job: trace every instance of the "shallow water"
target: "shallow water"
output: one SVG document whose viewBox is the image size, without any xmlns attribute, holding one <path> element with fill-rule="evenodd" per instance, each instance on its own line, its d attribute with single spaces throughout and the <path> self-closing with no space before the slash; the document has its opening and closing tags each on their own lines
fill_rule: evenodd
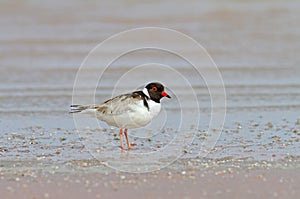
<svg viewBox="0 0 300 199">
<path fill-rule="evenodd" d="M 145 2 L 125 1 L 123 6 L 112 2 L 99 3 L 92 1 L 85 3 L 78 2 L 60 3 L 32 1 L 6 1 L 0 3 L 0 24 L 2 28 L 0 34 L 0 157 L 1 161 L 36 159 L 49 163 L 91 159 L 92 155 L 102 161 L 112 161 L 116 159 L 112 154 L 119 153 L 118 142 L 116 135 L 117 129 L 113 129 L 102 123 L 96 127 L 90 116 L 80 116 L 83 128 L 76 129 L 72 115 L 68 114 L 69 106 L 72 102 L 72 92 L 77 70 L 90 50 L 102 41 L 116 33 L 136 27 L 153 26 L 172 28 L 192 37 L 207 49 L 220 70 L 225 85 L 227 102 L 224 129 L 215 147 L 209 148 L 208 158 L 242 158 L 249 157 L 259 160 L 269 160 L 300 155 L 300 93 L 299 46 L 300 27 L 297 25 L 300 17 L 298 11 L 299 1 L 251 2 L 230 1 L 226 4 L 214 1 L 204 4 L 194 0 L 184 7 L 176 6 L 179 2 L 170 5 L 160 1 L 161 6 L 155 15 L 151 11 L 155 3 Z M 157 158 L 171 158 L 163 161 L 170 162 L 179 155 L 189 158 L 198 158 L 203 142 L 210 136 L 207 132 L 211 114 L 211 99 L 205 81 L 184 61 L 173 55 L 157 50 L 145 50 L 133 53 L 116 60 L 104 74 L 95 90 L 95 83 L 90 81 L 90 77 L 105 67 L 99 63 L 83 73 L 85 81 L 78 89 L 82 104 L 90 100 L 86 97 L 95 92 L 96 101 L 101 102 L 115 94 L 131 91 L 142 86 L 142 82 L 153 79 L 163 81 L 170 93 L 179 93 L 185 99 L 181 102 L 175 97 L 170 100 L 163 100 L 163 113 L 147 127 L 131 131 L 131 137 L 138 145 L 132 154 L 156 152 L 166 147 L 176 137 L 182 109 L 190 112 L 190 119 L 200 114 L 199 126 L 190 126 L 183 130 L 195 136 L 189 139 L 189 147 L 176 149 L 166 157 L 162 156 Z M 132 68 L 140 64 L 153 62 L 167 64 L 188 78 L 199 104 L 197 108 L 194 98 L 188 87 L 175 80 L 170 70 L 154 64 L 129 73 Z M 217 95 L 222 95 L 222 85 L 213 85 Z M 184 46 L 179 47 L 193 55 L 193 51 Z M 210 71 L 210 67 L 202 67 L 201 72 Z M 103 57 L 114 51 L 112 46 Z M 124 84 L 117 84 L 121 77 Z M 125 42 L 119 45 L 130 45 Z"/>
</svg>

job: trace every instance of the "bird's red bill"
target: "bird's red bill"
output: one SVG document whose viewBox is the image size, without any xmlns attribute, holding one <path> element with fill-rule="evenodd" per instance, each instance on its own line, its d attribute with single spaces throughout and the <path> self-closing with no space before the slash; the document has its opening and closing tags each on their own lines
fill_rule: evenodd
<svg viewBox="0 0 300 199">
<path fill-rule="evenodd" d="M 163 97 L 167 97 L 170 98 L 170 96 L 164 91 L 161 93 Z"/>
</svg>

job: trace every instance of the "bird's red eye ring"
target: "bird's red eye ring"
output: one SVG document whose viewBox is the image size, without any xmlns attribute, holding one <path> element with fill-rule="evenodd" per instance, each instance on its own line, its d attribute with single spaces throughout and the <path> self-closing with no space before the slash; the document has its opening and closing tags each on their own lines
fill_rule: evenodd
<svg viewBox="0 0 300 199">
<path fill-rule="evenodd" d="M 156 92 L 157 91 L 157 87 L 153 86 L 155 87 L 152 87 L 152 91 Z"/>
</svg>

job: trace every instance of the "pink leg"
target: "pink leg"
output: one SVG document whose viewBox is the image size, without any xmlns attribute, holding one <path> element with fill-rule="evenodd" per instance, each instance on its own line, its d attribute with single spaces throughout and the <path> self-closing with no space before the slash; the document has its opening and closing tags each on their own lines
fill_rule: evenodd
<svg viewBox="0 0 300 199">
<path fill-rule="evenodd" d="M 123 134 L 122 129 L 122 127 L 119 132 L 120 140 L 121 149 L 124 150 L 125 150 L 123 142 L 122 132 Z"/>
<path fill-rule="evenodd" d="M 127 129 L 125 129 L 124 132 L 127 144 L 128 148 L 128 151 L 131 147 L 131 145 L 129 141 L 128 136 Z"/>
</svg>

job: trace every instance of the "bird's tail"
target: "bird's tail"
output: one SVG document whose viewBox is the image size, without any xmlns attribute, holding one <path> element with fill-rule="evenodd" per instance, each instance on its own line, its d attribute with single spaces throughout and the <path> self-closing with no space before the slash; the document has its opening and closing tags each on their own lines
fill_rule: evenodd
<svg viewBox="0 0 300 199">
<path fill-rule="evenodd" d="M 93 112 L 93 113 L 97 110 L 98 106 L 96 105 L 71 105 L 70 107 L 71 109 L 69 113 L 89 113 Z"/>
</svg>

